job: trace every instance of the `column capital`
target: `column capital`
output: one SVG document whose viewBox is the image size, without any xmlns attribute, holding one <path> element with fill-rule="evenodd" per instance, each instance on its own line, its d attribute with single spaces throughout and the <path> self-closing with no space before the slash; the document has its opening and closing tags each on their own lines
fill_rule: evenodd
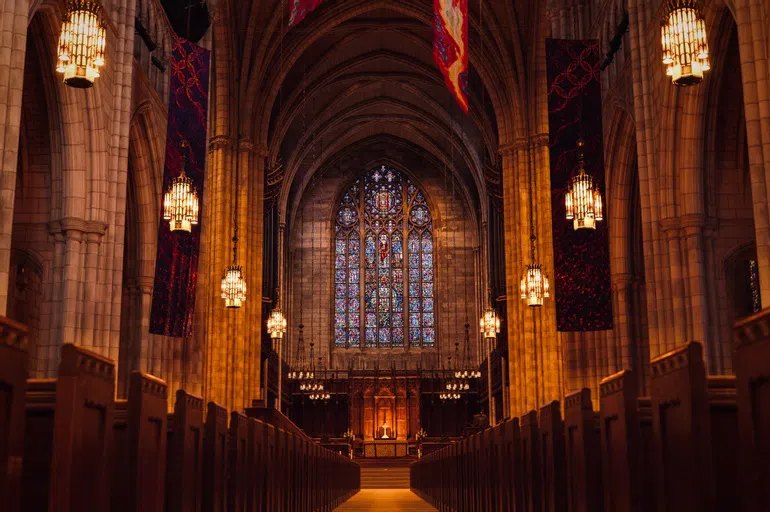
<svg viewBox="0 0 770 512">
<path fill-rule="evenodd" d="M 209 152 L 213 152 L 217 150 L 224 149 L 229 149 L 233 148 L 235 144 L 235 140 L 231 137 L 226 135 L 214 135 L 209 140 Z"/>
<path fill-rule="evenodd" d="M 55 237 L 59 235 L 67 239 L 73 238 L 79 240 L 84 238 L 89 242 L 93 242 L 100 243 L 107 230 L 108 226 L 105 222 L 88 220 L 74 217 L 68 217 L 57 220 L 48 222 L 47 226 L 49 234 Z"/>
</svg>

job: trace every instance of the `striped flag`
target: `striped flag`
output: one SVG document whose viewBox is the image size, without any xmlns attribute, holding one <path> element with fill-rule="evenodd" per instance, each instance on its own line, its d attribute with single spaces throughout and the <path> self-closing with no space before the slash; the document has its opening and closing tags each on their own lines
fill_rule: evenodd
<svg viewBox="0 0 770 512">
<path fill-rule="evenodd" d="M 458 103 L 465 113 L 468 113 L 467 83 L 468 61 L 468 0 L 434 0 L 434 43 L 433 48 L 434 58 L 445 79 L 447 85 Z"/>
<path fill-rule="evenodd" d="M 293 26 L 299 23 L 311 12 L 322 3 L 323 0 L 292 0 L 292 7 L 290 15 L 289 26 Z"/>
</svg>

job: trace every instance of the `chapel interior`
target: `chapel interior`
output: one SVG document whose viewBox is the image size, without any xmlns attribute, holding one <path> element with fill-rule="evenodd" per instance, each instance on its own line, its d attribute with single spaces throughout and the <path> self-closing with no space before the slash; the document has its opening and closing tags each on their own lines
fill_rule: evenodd
<svg viewBox="0 0 770 512">
<path fill-rule="evenodd" d="M 322 512 L 363 510 L 469 512 L 757 512 L 770 510 L 770 196 L 770 0 L 0 0 L 0 508 L 9 512 Z"/>
</svg>

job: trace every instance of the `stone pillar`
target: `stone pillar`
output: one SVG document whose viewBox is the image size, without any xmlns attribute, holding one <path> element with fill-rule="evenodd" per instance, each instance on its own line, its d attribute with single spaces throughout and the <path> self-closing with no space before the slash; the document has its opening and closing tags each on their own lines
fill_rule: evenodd
<svg viewBox="0 0 770 512">
<path fill-rule="evenodd" d="M 28 22 L 28 0 L 0 0 L 0 67 L 0 315 L 5 315 L 7 307 L 14 201 L 17 168 L 23 82 Z"/>
</svg>

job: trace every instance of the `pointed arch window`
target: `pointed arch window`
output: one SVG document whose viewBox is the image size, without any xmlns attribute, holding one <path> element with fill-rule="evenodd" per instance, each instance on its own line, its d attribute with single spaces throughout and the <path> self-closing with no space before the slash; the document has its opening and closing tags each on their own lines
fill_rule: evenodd
<svg viewBox="0 0 770 512">
<path fill-rule="evenodd" d="M 335 295 L 334 304 L 335 346 L 347 348 L 366 348 L 433 347 L 436 339 L 433 219 L 424 193 L 408 178 L 398 171 L 383 166 L 366 173 L 344 192 L 337 210 L 334 232 L 335 248 Z"/>
</svg>

